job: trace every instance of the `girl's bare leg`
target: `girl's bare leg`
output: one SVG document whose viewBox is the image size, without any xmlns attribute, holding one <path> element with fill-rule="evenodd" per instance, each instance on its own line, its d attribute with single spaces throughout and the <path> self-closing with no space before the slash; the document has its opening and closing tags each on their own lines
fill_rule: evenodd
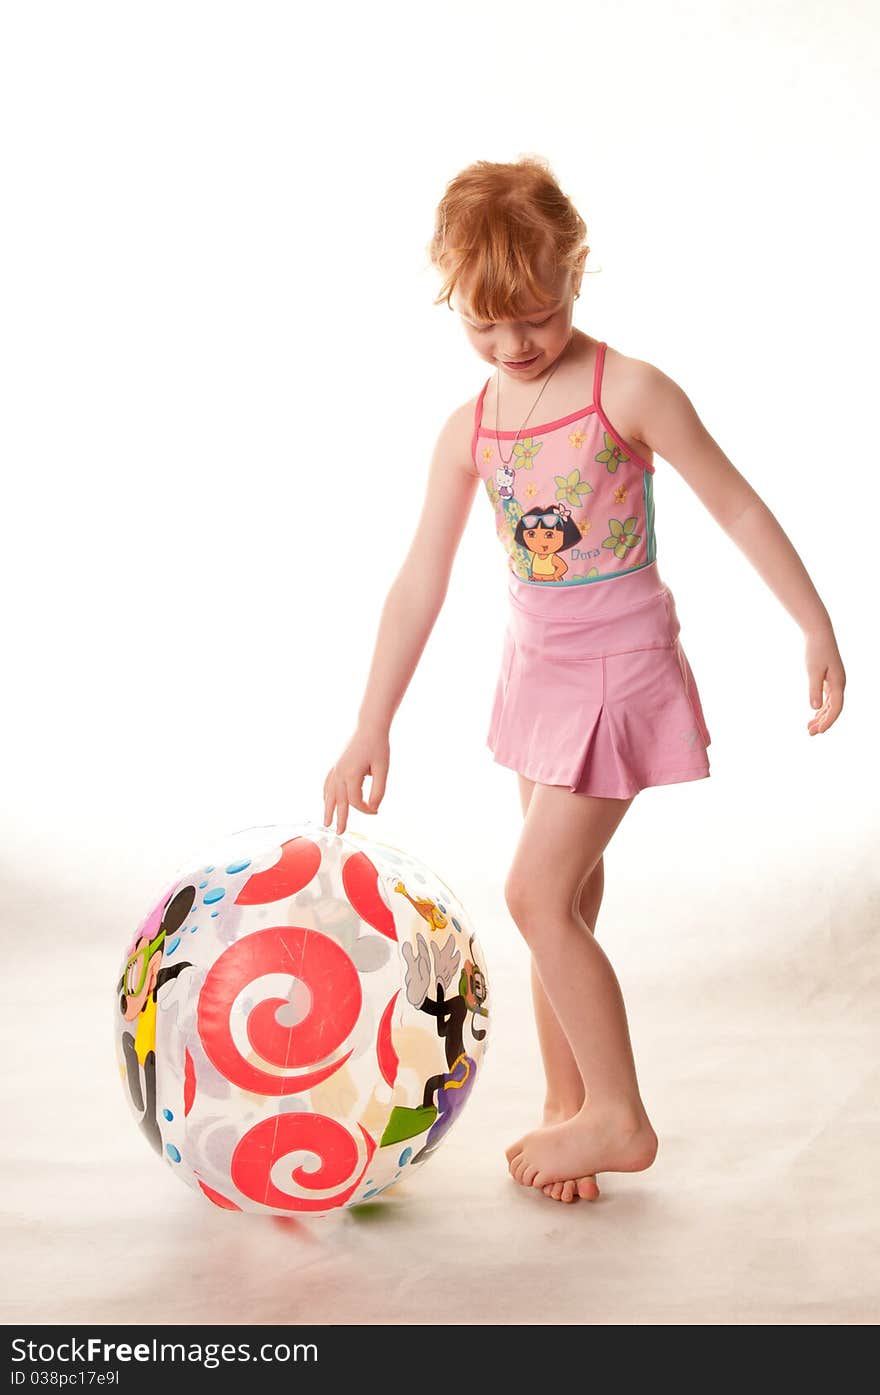
<svg viewBox="0 0 880 1395">
<path fill-rule="evenodd" d="M 505 886 L 505 897 L 511 914 L 532 951 L 539 978 L 570 1046 L 587 1091 L 585 1101 L 570 1119 L 529 1132 L 506 1150 L 511 1173 L 519 1183 L 541 1187 L 606 1171 L 635 1171 L 651 1165 L 658 1145 L 639 1092 L 622 995 L 612 967 L 593 935 L 585 935 L 576 904 L 586 877 L 592 872 L 632 800 L 603 799 L 572 793 L 567 787 L 536 784 L 530 797 L 517 850 Z"/>
<path fill-rule="evenodd" d="M 546 1092 L 543 1119 L 545 1124 L 563 1122 L 578 1113 L 585 1101 L 585 1090 L 582 1078 L 570 1045 L 544 989 L 533 957 L 531 963 L 531 986 L 538 1035 L 546 1079 Z M 576 907 L 585 933 L 595 933 L 596 921 L 604 889 L 604 862 L 601 856 L 583 884 Z M 590 1175 L 545 1185 L 544 1191 L 550 1198 L 569 1203 L 579 1197 L 586 1200 L 595 1200 L 599 1194 L 596 1178 Z M 519 774 L 520 797 L 524 816 L 527 810 L 534 782 Z"/>
</svg>

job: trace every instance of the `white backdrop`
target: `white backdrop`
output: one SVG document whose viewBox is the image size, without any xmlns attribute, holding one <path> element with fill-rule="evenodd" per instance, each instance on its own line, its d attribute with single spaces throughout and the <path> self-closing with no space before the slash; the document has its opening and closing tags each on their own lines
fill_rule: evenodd
<svg viewBox="0 0 880 1395">
<path fill-rule="evenodd" d="M 876 1053 L 877 614 L 874 429 L 876 292 L 877 13 L 869 3 L 588 3 L 299 6 L 177 3 L 8 5 L 0 21 L 2 145 L 2 571 L 4 606 L 2 881 L 4 1087 L 9 1115 L 7 1318 L 124 1321 L 135 1300 L 142 1319 L 422 1321 L 405 1267 L 431 1234 L 484 1217 L 486 1267 L 513 1227 L 532 1227 L 535 1259 L 559 1277 L 559 1301 L 534 1311 L 534 1290 L 470 1266 L 455 1321 L 861 1322 L 875 1311 L 867 1249 L 876 1217 Z M 282 1242 L 273 1228 L 201 1212 L 146 1151 L 126 1113 L 109 1046 L 110 987 L 124 943 L 175 867 L 216 832 L 323 814 L 322 780 L 353 731 L 384 597 L 410 542 L 437 431 L 488 374 L 437 294 L 425 247 L 446 181 L 473 159 L 509 160 L 542 153 L 586 220 L 591 250 L 575 323 L 625 353 L 654 362 L 684 387 L 711 432 L 781 520 L 831 613 L 848 676 L 846 709 L 830 733 L 812 739 L 802 633 L 667 462 L 655 462 L 658 566 L 674 594 L 712 737 L 710 780 L 649 790 L 637 799 L 608 850 L 599 930 L 623 983 L 662 1156 L 648 1177 L 607 1181 L 608 1203 L 563 1209 L 508 1182 L 502 1146 L 537 1120 L 542 1093 L 523 949 L 501 893 L 521 820 L 514 773 L 495 766 L 484 744 L 505 616 L 504 563 L 487 498 L 478 492 L 442 612 L 393 727 L 390 784 L 377 818 L 352 813 L 351 827 L 405 846 L 436 869 L 470 907 L 500 986 L 498 1044 L 480 1098 L 413 1192 L 383 1198 L 402 1239 L 387 1263 L 400 1306 L 365 1311 L 359 1292 L 366 1232 L 333 1231 L 323 1285 L 296 1287 L 297 1251 L 285 1248 L 287 1295 L 253 1287 L 250 1310 L 219 1277 L 198 1291 L 122 1280 L 124 1242 L 103 1206 L 131 1195 L 132 1179 L 160 1198 L 169 1229 L 152 1232 L 159 1257 L 230 1242 L 245 1266 Z M 606 1263 L 590 1289 L 590 1248 L 600 1235 Z"/>
</svg>

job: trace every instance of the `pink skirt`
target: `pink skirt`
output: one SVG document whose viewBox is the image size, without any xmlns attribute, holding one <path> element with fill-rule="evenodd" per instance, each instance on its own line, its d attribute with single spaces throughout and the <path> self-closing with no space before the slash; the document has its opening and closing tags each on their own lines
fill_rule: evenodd
<svg viewBox="0 0 880 1395">
<path fill-rule="evenodd" d="M 566 786 L 574 793 L 627 799 L 645 787 L 699 779 L 709 776 L 708 747 L 711 741 L 693 674 L 679 639 L 680 626 L 673 596 L 653 563 L 616 578 L 546 590 L 509 572 L 509 614 L 487 740 L 496 762 L 540 783 Z"/>
</svg>

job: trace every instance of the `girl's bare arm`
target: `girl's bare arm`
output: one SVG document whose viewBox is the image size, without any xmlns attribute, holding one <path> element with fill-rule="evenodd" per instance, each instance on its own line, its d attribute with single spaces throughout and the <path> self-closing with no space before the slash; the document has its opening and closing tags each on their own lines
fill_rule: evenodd
<svg viewBox="0 0 880 1395">
<path fill-rule="evenodd" d="M 473 426 L 473 405 L 469 403 L 453 412 L 440 432 L 432 455 L 421 514 L 410 547 L 384 602 L 373 655 L 353 737 L 328 774 L 324 786 L 324 825 L 330 825 L 336 809 L 338 834 L 344 832 L 350 805 L 365 813 L 375 813 L 384 794 L 390 757 L 389 730 L 395 713 L 412 678 L 444 600 L 456 554 L 479 482 L 469 453 Z M 363 802 L 362 783 L 368 772 L 371 776 L 370 803 Z"/>
<path fill-rule="evenodd" d="M 773 513 L 712 438 L 683 389 L 653 365 L 629 359 L 625 392 L 637 436 L 672 465 L 690 486 L 716 521 L 743 553 L 804 633 L 810 704 L 818 710 L 806 726 L 811 736 L 829 729 L 841 711 L 846 678 L 829 615 L 801 559 Z"/>
</svg>

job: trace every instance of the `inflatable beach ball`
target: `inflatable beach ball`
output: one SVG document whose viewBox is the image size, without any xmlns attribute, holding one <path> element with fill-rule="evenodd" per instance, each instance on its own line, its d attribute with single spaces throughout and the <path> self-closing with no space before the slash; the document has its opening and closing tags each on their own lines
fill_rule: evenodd
<svg viewBox="0 0 880 1395">
<path fill-rule="evenodd" d="M 116 1043 L 120 1078 L 140 1129 L 168 1166 L 212 1204 L 229 1210 L 320 1215 L 373 1198 L 419 1167 L 435 1152 L 471 1096 L 485 1054 L 490 1006 L 485 961 L 465 909 L 439 876 L 397 847 L 307 821 L 296 825 L 248 828 L 233 834 L 179 871 L 138 927 L 124 954 L 116 982 Z"/>
</svg>

